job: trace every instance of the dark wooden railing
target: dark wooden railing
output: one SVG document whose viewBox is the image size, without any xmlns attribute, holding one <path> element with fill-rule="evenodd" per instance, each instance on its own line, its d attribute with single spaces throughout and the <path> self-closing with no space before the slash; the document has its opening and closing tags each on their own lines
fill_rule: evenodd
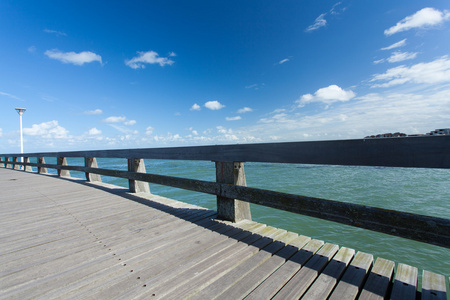
<svg viewBox="0 0 450 300">
<path fill-rule="evenodd" d="M 220 218 L 235 221 L 251 218 L 249 203 L 257 204 L 371 230 L 445 247 L 450 248 L 450 219 L 439 218 L 361 205 L 309 197 L 247 187 L 244 170 L 244 162 L 297 163 L 314 164 L 349 165 L 430 168 L 450 168 L 450 136 L 426 136 L 394 138 L 308 142 L 252 144 L 140 149 L 82 151 L 15 154 L 2 154 L 0 162 L 6 167 L 31 171 L 32 166 L 37 167 L 38 173 L 47 173 L 47 168 L 57 169 L 58 176 L 70 176 L 70 171 L 80 171 L 85 173 L 87 181 L 101 181 L 100 175 L 110 176 L 128 179 L 131 192 L 151 192 L 147 183 L 153 183 L 216 195 L 217 199 L 217 210 Z M 193 160 L 215 161 L 216 169 L 216 182 L 205 181 L 145 173 L 144 159 Z M 128 160 L 128 171 L 115 170 L 98 168 L 96 158 L 123 158 Z M 68 157 L 84 157 L 84 166 L 67 165 Z M 46 164 L 44 157 L 57 157 L 57 164 Z M 29 162 L 32 157 L 37 159 L 37 163 Z M 22 156 L 23 162 L 19 161 Z"/>
</svg>

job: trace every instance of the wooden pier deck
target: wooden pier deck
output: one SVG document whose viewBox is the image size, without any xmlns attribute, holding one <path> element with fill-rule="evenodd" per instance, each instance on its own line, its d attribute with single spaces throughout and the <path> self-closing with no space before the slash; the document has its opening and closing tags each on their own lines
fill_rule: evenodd
<svg viewBox="0 0 450 300">
<path fill-rule="evenodd" d="M 0 299 L 224 299 L 297 299 L 301 297 L 308 299 L 381 299 L 385 298 L 400 299 L 447 299 L 445 277 L 424 271 L 421 294 L 416 291 L 418 268 L 400 264 L 394 269 L 394 263 L 371 255 L 249 221 L 233 223 L 216 220 L 214 211 L 149 194 L 129 194 L 128 190 L 102 184 L 35 174 L 0 167 Z"/>
</svg>

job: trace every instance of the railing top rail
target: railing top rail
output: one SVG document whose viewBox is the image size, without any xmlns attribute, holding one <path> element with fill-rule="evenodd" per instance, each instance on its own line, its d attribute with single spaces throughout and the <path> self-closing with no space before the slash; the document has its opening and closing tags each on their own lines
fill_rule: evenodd
<svg viewBox="0 0 450 300">
<path fill-rule="evenodd" d="M 160 159 L 181 160 L 231 161 L 252 162 L 289 163 L 373 166 L 408 167 L 441 168 L 450 168 L 450 136 L 423 136 L 421 137 L 410 137 L 365 139 L 301 142 L 269 143 L 202 146 L 161 148 L 102 150 L 58 152 L 27 153 L 23 154 L 1 154 L 1 156 L 47 157 L 76 157 Z"/>
</svg>

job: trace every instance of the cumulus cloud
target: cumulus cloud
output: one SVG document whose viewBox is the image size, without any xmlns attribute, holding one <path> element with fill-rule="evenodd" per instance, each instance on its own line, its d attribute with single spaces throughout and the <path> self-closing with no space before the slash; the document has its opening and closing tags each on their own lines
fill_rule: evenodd
<svg viewBox="0 0 450 300">
<path fill-rule="evenodd" d="M 89 115 L 99 115 L 103 113 L 104 112 L 100 109 L 94 109 L 96 110 L 86 111 L 82 114 Z"/>
<path fill-rule="evenodd" d="M 149 126 L 146 128 L 146 135 L 151 135 L 153 133 L 154 129 L 153 127 Z"/>
<path fill-rule="evenodd" d="M 135 125 L 136 124 L 136 120 L 128 120 L 130 121 L 126 121 L 125 120 L 124 125 Z"/>
<path fill-rule="evenodd" d="M 126 117 L 122 116 L 118 117 L 119 116 L 113 116 L 109 117 L 103 120 L 103 122 L 110 123 L 115 123 L 124 122 L 126 121 Z"/>
<path fill-rule="evenodd" d="M 247 107 L 245 107 L 240 109 L 236 112 L 240 114 L 248 112 L 252 112 L 253 110 L 254 109 Z"/>
<path fill-rule="evenodd" d="M 389 50 L 405 46 L 406 44 L 406 40 L 408 39 L 404 39 L 387 47 L 381 48 L 381 50 Z"/>
<path fill-rule="evenodd" d="M 236 116 L 234 117 L 226 117 L 226 121 L 232 121 L 241 120 L 242 119 L 241 116 Z"/>
<path fill-rule="evenodd" d="M 226 106 L 220 103 L 221 102 L 214 100 L 216 101 L 209 101 L 204 104 L 205 107 L 211 110 L 219 110 L 225 107 Z"/>
<path fill-rule="evenodd" d="M 201 107 L 196 103 L 189 109 L 192 111 L 200 111 L 201 109 Z"/>
<path fill-rule="evenodd" d="M 396 25 L 389 28 L 384 31 L 384 34 L 388 36 L 392 35 L 396 33 L 406 31 L 415 28 L 429 28 L 441 24 L 446 21 L 450 19 L 450 12 L 445 10 L 443 12 L 433 8 L 428 7 L 422 9 L 398 22 Z"/>
<path fill-rule="evenodd" d="M 93 127 L 95 128 L 90 129 L 88 132 L 89 135 L 99 135 L 103 132 L 102 131 L 97 129 L 98 128 Z"/>
<path fill-rule="evenodd" d="M 310 94 L 306 94 L 302 95 L 300 99 L 295 102 L 301 107 L 302 107 L 309 103 L 316 102 L 322 102 L 328 104 L 328 105 L 338 101 L 344 102 L 349 100 L 355 97 L 355 93 L 350 90 L 344 90 L 340 87 L 336 85 L 330 85 L 330 86 L 317 90 L 314 95 Z"/>
<path fill-rule="evenodd" d="M 385 82 L 383 83 L 376 83 L 371 86 L 374 87 L 388 87 L 407 83 L 426 84 L 450 83 L 450 61 L 446 55 L 429 63 L 419 63 L 408 67 L 404 65 L 389 69 L 384 74 L 375 74 L 371 80 L 371 82 Z"/>
<path fill-rule="evenodd" d="M 171 65 L 175 62 L 174 61 L 166 57 L 160 57 L 158 53 L 154 51 L 148 51 L 146 52 L 140 51 L 137 52 L 138 55 L 129 60 L 125 60 L 125 64 L 133 69 L 136 69 L 145 68 L 145 64 L 159 64 L 161 67 L 167 65 Z M 175 56 L 175 52 L 172 52 L 168 55 L 171 57 Z"/>
<path fill-rule="evenodd" d="M 58 121 L 54 120 L 52 121 L 46 122 L 39 124 L 33 124 L 31 128 L 24 128 L 22 132 L 26 135 L 35 136 L 39 136 L 43 138 L 50 139 L 54 138 L 58 139 L 63 138 L 67 138 L 69 131 L 64 128 L 58 124 Z"/>
<path fill-rule="evenodd" d="M 89 63 L 97 61 L 101 64 L 102 64 L 102 60 L 101 56 L 92 52 L 88 51 L 84 51 L 79 53 L 71 52 L 63 52 L 56 49 L 52 49 L 54 50 L 47 50 L 44 54 L 48 56 L 49 58 L 53 59 L 58 60 L 64 63 L 69 63 L 80 66 L 86 63 Z"/>
</svg>

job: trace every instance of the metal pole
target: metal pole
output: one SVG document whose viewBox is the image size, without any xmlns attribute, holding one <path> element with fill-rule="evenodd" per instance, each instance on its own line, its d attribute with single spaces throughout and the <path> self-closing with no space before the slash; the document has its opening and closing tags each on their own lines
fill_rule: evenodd
<svg viewBox="0 0 450 300">
<path fill-rule="evenodd" d="M 20 119 L 20 140 L 21 154 L 23 154 L 23 134 L 22 121 L 22 117 L 23 113 L 27 110 L 24 108 L 18 108 L 14 109 L 18 112 Z M 21 156 L 20 160 L 23 164 L 23 156 Z"/>
</svg>

